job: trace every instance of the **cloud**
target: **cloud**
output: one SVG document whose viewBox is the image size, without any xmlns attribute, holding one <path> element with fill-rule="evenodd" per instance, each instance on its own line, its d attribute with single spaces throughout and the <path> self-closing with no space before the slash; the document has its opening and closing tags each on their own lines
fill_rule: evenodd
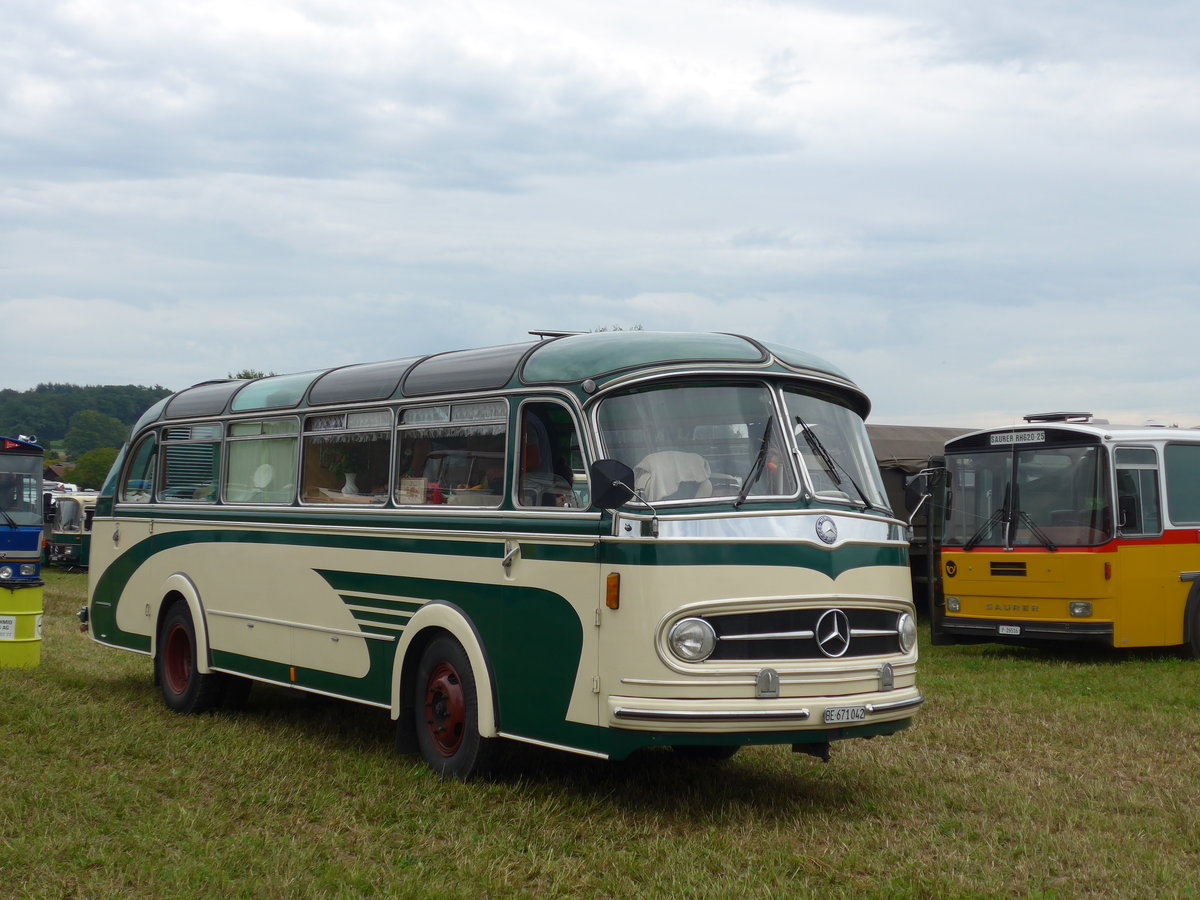
<svg viewBox="0 0 1200 900">
<path fill-rule="evenodd" d="M 247 367 L 283 372 L 524 339 L 529 328 L 583 329 L 611 325 L 746 332 L 821 354 L 851 374 L 874 398 L 877 419 L 955 425 L 1066 405 L 1194 417 L 1186 338 L 1198 323 L 1194 212 L 1200 200 L 1197 14 L 1183 2 L 1144 7 L 1110 0 L 1089 7 L 1024 0 L 994 9 L 940 0 L 892 0 L 854 5 L 776 0 L 502 4 L 212 0 L 168 8 L 127 0 L 10 0 L 0 17 L 0 308 L 30 326 L 86 333 L 91 344 L 67 358 L 17 350 L 9 386 L 68 380 L 187 384 Z"/>
</svg>

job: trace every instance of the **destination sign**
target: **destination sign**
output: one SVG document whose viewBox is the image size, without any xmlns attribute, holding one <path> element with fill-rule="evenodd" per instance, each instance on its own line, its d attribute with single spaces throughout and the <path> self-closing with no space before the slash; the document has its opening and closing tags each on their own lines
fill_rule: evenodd
<svg viewBox="0 0 1200 900">
<path fill-rule="evenodd" d="M 990 445 L 995 446 L 1001 446 L 1032 443 L 1040 443 L 1045 441 L 1045 432 L 1040 430 L 1034 431 L 1024 431 L 995 433 L 990 436 Z"/>
</svg>

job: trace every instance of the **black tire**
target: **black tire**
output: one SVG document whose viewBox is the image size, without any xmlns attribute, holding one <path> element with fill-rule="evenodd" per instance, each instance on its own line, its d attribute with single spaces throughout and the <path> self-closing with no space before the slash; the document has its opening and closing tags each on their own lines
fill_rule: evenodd
<svg viewBox="0 0 1200 900">
<path fill-rule="evenodd" d="M 1200 658 L 1200 583 L 1194 583 L 1191 589 L 1185 607 L 1183 636 L 1185 640 L 1182 647 L 1183 657 L 1195 660 Z"/>
<path fill-rule="evenodd" d="M 673 745 L 672 749 L 679 758 L 688 762 L 717 763 L 726 761 L 733 757 L 740 748 L 740 745 Z"/>
<path fill-rule="evenodd" d="M 479 732 L 478 699 L 474 672 L 464 649 L 454 638 L 444 635 L 433 640 L 425 650 L 417 668 L 413 699 L 414 724 L 419 752 L 428 766 L 443 777 L 466 781 L 486 772 L 495 758 L 497 740 L 482 737 Z"/>
<path fill-rule="evenodd" d="M 201 674 L 197 667 L 197 645 L 194 626 L 188 607 L 184 602 L 176 601 L 168 610 L 160 625 L 155 660 L 156 676 L 166 706 L 177 713 L 192 714 L 203 712 L 217 705 L 221 699 L 222 680 L 218 674 Z"/>
</svg>

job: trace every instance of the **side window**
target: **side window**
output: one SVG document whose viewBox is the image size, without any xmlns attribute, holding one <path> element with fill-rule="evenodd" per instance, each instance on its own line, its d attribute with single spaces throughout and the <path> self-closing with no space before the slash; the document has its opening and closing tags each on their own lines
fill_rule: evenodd
<svg viewBox="0 0 1200 900">
<path fill-rule="evenodd" d="M 1124 536 L 1157 535 L 1162 531 L 1161 506 L 1158 485 L 1158 470 L 1156 452 L 1150 448 L 1120 448 L 1116 450 L 1117 522 L 1119 532 Z"/>
<path fill-rule="evenodd" d="M 503 502 L 505 489 L 505 452 L 507 405 L 503 399 L 411 408 L 401 412 L 398 434 L 399 450 L 394 501 L 399 505 L 451 505 L 495 508 Z"/>
<path fill-rule="evenodd" d="M 296 491 L 297 458 L 299 423 L 294 417 L 287 419 L 232 423 L 229 428 L 224 494 L 225 502 L 236 503 L 240 502 L 286 504 L 293 502 Z"/>
<path fill-rule="evenodd" d="M 158 497 L 160 501 L 215 503 L 217 493 L 220 440 L 222 429 L 219 424 L 174 427 L 166 428 L 163 435 L 163 460 Z"/>
<path fill-rule="evenodd" d="M 369 505 L 384 505 L 388 499 L 392 417 L 388 409 L 312 416 L 304 424 L 301 498 L 306 503 L 335 503 Z"/>
<path fill-rule="evenodd" d="M 120 487 L 119 499 L 124 502 L 148 503 L 152 497 L 155 477 L 155 466 L 157 455 L 157 444 L 155 435 L 149 434 L 139 443 L 132 454 Z"/>
<path fill-rule="evenodd" d="M 527 402 L 521 406 L 518 484 L 515 499 L 519 505 L 530 507 L 573 508 L 587 506 L 587 485 L 578 433 L 573 418 L 565 406 L 553 402 Z"/>
<path fill-rule="evenodd" d="M 1165 450 L 1165 467 L 1167 483 L 1167 503 L 1170 519 L 1174 524 L 1200 525 L 1200 444 L 1169 444 Z"/>
</svg>

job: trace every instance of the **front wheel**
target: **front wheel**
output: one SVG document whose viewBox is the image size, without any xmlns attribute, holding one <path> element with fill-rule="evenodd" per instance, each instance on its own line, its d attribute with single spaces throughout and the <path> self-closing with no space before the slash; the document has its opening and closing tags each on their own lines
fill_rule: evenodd
<svg viewBox="0 0 1200 900">
<path fill-rule="evenodd" d="M 200 713 L 217 705 L 221 697 L 221 682 L 218 674 L 200 674 L 197 665 L 197 647 L 194 624 L 186 603 L 177 601 L 169 609 L 160 626 L 155 663 L 164 703 L 173 711 L 184 714 Z"/>
<path fill-rule="evenodd" d="M 422 655 L 417 671 L 414 702 L 415 728 L 419 750 L 426 764 L 443 777 L 466 781 L 486 770 L 495 755 L 496 740 L 482 737 L 479 732 L 478 699 L 474 671 L 463 647 L 453 637 L 443 636 L 432 641 Z"/>
</svg>

